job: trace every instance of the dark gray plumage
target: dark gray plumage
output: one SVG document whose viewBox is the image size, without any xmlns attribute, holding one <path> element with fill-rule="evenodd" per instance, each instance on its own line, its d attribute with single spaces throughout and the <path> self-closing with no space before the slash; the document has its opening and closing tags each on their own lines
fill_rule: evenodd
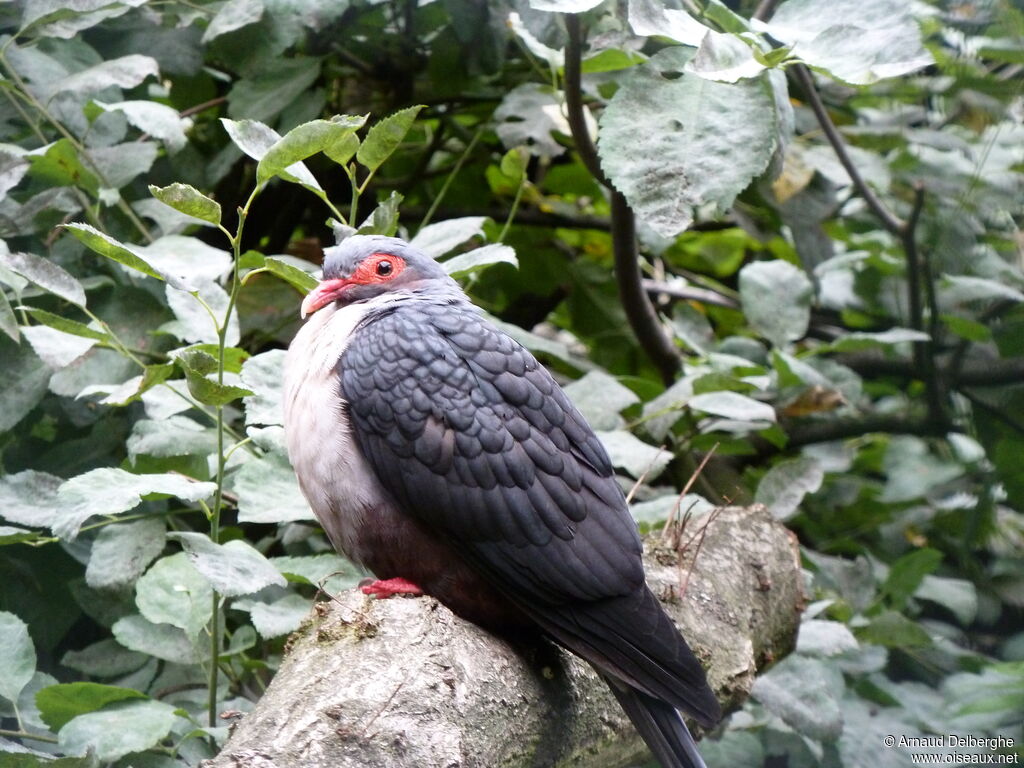
<svg viewBox="0 0 1024 768">
<path fill-rule="evenodd" d="M 338 317 L 323 321 L 319 338 L 297 339 L 290 354 L 287 405 L 302 423 L 303 363 L 296 348 L 321 350 L 322 368 L 334 353 L 339 419 L 344 420 L 346 482 L 359 486 L 351 501 L 324 479 L 331 473 L 289 426 L 289 445 L 301 484 L 335 543 L 383 579 L 399 577 L 412 581 L 462 615 L 492 628 L 534 625 L 593 664 L 601 673 L 664 766 L 703 766 L 676 708 L 710 727 L 721 715 L 701 666 L 645 584 L 639 536 L 605 450 L 582 416 L 532 354 L 484 319 L 436 263 L 394 238 L 354 237 L 328 252 L 322 286 L 303 303 L 311 311 L 332 306 Z M 333 323 L 348 334 L 339 344 L 323 340 Z"/>
</svg>

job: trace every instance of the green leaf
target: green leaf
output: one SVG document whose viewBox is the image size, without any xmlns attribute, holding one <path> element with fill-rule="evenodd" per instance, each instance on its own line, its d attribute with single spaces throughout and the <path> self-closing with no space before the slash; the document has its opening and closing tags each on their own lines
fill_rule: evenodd
<svg viewBox="0 0 1024 768">
<path fill-rule="evenodd" d="M 20 340 L 20 335 L 18 322 L 5 291 L 0 286 L 0 331 L 7 335 L 12 341 L 17 342 Z"/>
<path fill-rule="evenodd" d="M 267 271 L 283 280 L 304 295 L 309 293 L 318 285 L 318 281 L 309 273 L 275 257 L 266 257 L 263 265 Z"/>
<path fill-rule="evenodd" d="M 86 224 L 78 223 L 62 225 L 73 234 L 76 238 L 93 251 L 137 271 L 160 280 L 165 278 L 149 264 L 127 246 Z"/>
<path fill-rule="evenodd" d="M 33 351 L 29 344 L 18 345 L 6 336 L 0 336 L 0 359 L 4 360 L 0 368 L 0 432 L 5 432 L 13 427 L 32 410 L 42 399 L 46 393 L 49 381 L 53 372 Z"/>
<path fill-rule="evenodd" d="M 216 374 L 217 364 L 215 358 L 207 353 L 194 348 L 180 351 L 175 358 L 186 377 L 190 393 L 199 401 L 208 405 L 225 405 L 239 398 L 253 394 L 250 390 L 230 384 L 222 384 L 209 377 Z"/>
<path fill-rule="evenodd" d="M 98 195 L 100 183 L 95 174 L 84 166 L 73 144 L 67 138 L 62 138 L 42 150 L 38 150 L 25 156 L 30 164 L 30 172 L 32 177 L 48 186 L 62 187 L 64 186 L 79 187 L 86 190 L 94 197 Z"/>
<path fill-rule="evenodd" d="M 551 12 L 566 13 L 581 13 L 590 10 L 599 5 L 601 0 L 530 0 L 529 5 L 534 10 Z"/>
<path fill-rule="evenodd" d="M 271 603 L 257 602 L 252 604 L 250 608 L 250 616 L 254 626 L 261 636 L 268 639 L 288 634 L 298 629 L 301 623 L 310 613 L 312 601 L 297 594 L 291 593 Z"/>
<path fill-rule="evenodd" d="M 92 328 L 80 322 L 36 308 L 24 307 L 24 311 L 34 319 L 48 327 L 66 333 L 97 341 L 110 342 L 110 336 L 106 332 Z"/>
<path fill-rule="evenodd" d="M 584 74 L 617 71 L 630 68 L 647 60 L 645 56 L 635 51 L 631 51 L 609 48 L 601 51 L 597 54 L 584 59 L 581 64 L 581 70 Z"/>
<path fill-rule="evenodd" d="M 95 105 L 108 112 L 119 112 L 134 126 L 144 133 L 163 141 L 169 152 L 173 154 L 184 148 L 187 143 L 185 128 L 186 122 L 173 107 L 154 101 L 133 100 L 114 103 L 106 103 L 94 100 Z"/>
<path fill-rule="evenodd" d="M 159 78 L 159 66 L 156 60 L 145 55 L 133 54 L 114 59 L 109 59 L 74 73 L 52 85 L 54 92 L 74 93 L 80 96 L 94 93 L 111 87 L 132 88 L 140 84 L 149 77 Z"/>
<path fill-rule="evenodd" d="M 79 715 L 98 710 L 111 703 L 131 699 L 146 699 L 145 695 L 137 690 L 89 682 L 76 682 L 72 683 L 54 685 L 41 689 L 36 695 L 36 702 L 43 720 L 55 733 L 73 718 Z"/>
<path fill-rule="evenodd" d="M 72 478 L 61 485 L 58 494 L 59 511 L 52 526 L 54 534 L 65 539 L 74 539 L 83 523 L 91 517 L 98 515 L 111 516 L 132 509 L 142 501 L 142 497 L 151 494 L 175 496 L 184 501 L 194 502 L 211 497 L 216 489 L 215 484 L 208 482 L 197 482 L 178 474 L 134 474 L 118 468 L 102 468 L 92 470 Z"/>
<path fill-rule="evenodd" d="M 978 343 L 989 343 L 993 337 L 992 330 L 984 324 L 970 319 L 954 315 L 944 314 L 940 318 L 951 332 L 964 339 Z"/>
<path fill-rule="evenodd" d="M 304 57 L 285 58 L 279 56 L 271 68 L 264 67 L 258 75 L 241 79 L 235 82 L 228 95 L 228 113 L 231 118 L 237 119 L 243 117 L 256 121 L 268 122 L 279 114 L 300 94 L 310 89 L 320 76 L 321 66 L 319 59 Z"/>
<path fill-rule="evenodd" d="M 814 458 L 802 457 L 781 462 L 770 469 L 761 480 L 756 491 L 755 501 L 766 506 L 778 520 L 786 520 L 796 514 L 800 504 L 808 493 L 813 493 L 820 489 L 824 478 L 824 472 L 820 463 Z"/>
<path fill-rule="evenodd" d="M 169 734 L 176 718 L 175 707 L 158 701 L 144 700 L 116 703 L 101 710 L 79 715 L 66 724 L 58 734 L 59 745 L 64 752 L 73 755 L 83 755 L 91 751 L 103 762 L 115 761 L 128 754 L 145 750 L 157 745 Z"/>
<path fill-rule="evenodd" d="M 791 654 L 755 680 L 751 695 L 800 734 L 822 741 L 831 741 L 837 738 L 842 731 L 843 723 L 840 702 L 845 687 L 842 674 L 835 666 L 819 660 Z"/>
<path fill-rule="evenodd" d="M 778 119 L 770 85 L 765 78 L 747 79 L 735 84 L 713 82 L 691 74 L 682 74 L 692 55 L 679 46 L 662 50 L 647 63 L 634 69 L 617 90 L 601 117 L 598 148 L 602 167 L 618 190 L 623 193 L 640 219 L 663 236 L 674 236 L 692 224 L 694 207 L 712 204 L 722 211 L 731 206 L 736 196 L 765 170 L 777 146 L 776 124 Z"/>
<path fill-rule="evenodd" d="M 892 564 L 887 578 L 881 588 L 882 597 L 888 597 L 893 608 L 900 611 L 905 605 L 907 600 L 920 586 L 925 576 L 935 571 L 944 559 L 940 551 L 925 547 L 909 553 L 901 557 Z"/>
<path fill-rule="evenodd" d="M 755 54 L 755 48 L 736 35 L 709 30 L 701 42 L 696 54 L 687 65 L 685 71 L 710 80 L 728 83 L 734 83 L 743 78 L 754 78 L 766 68 Z"/>
<path fill-rule="evenodd" d="M 337 115 L 328 120 L 316 120 L 299 125 L 273 144 L 259 161 L 257 168 L 257 182 L 262 183 L 287 170 L 293 165 L 319 152 L 325 152 L 329 155 L 342 156 L 348 144 L 348 137 L 354 134 L 365 122 L 365 117 L 359 116 Z M 289 173 L 282 176 L 290 180 L 295 178 Z"/>
<path fill-rule="evenodd" d="M 859 647 L 855 637 L 846 625 L 839 622 L 814 619 L 806 619 L 800 625 L 797 646 L 797 651 L 802 654 L 811 656 L 826 657 L 856 651 Z"/>
<path fill-rule="evenodd" d="M 85 290 L 79 281 L 64 269 L 51 261 L 29 253 L 6 253 L 0 253 L 0 264 L 23 277 L 39 287 L 77 306 L 85 306 L 86 302 Z"/>
<path fill-rule="evenodd" d="M 332 594 L 355 587 L 365 575 L 364 571 L 345 558 L 333 553 L 324 553 L 310 556 L 281 556 L 270 558 L 271 564 L 291 582 L 296 582 L 324 588 L 327 593 Z"/>
<path fill-rule="evenodd" d="M 283 368 L 286 355 L 285 350 L 270 350 L 250 358 L 243 364 L 241 377 L 243 384 L 254 393 L 245 399 L 246 412 L 245 419 L 247 425 L 278 425 L 283 424 L 282 398 L 283 394 Z"/>
<path fill-rule="evenodd" d="M 689 408 L 728 419 L 756 422 L 760 421 L 775 422 L 776 418 L 775 411 L 771 406 L 739 393 L 724 391 L 695 395 L 688 402 Z"/>
<path fill-rule="evenodd" d="M 614 430 L 622 427 L 625 421 L 619 415 L 622 410 L 640 401 L 639 397 L 631 390 L 624 386 L 615 378 L 602 371 L 590 371 L 579 379 L 564 387 L 565 393 L 584 416 L 589 424 L 596 430 Z"/>
<path fill-rule="evenodd" d="M 232 140 L 245 154 L 260 162 L 267 153 L 282 137 L 275 131 L 257 120 L 245 120 L 235 121 L 223 118 L 221 122 Z M 303 163 L 298 161 L 279 173 L 281 177 L 299 184 L 313 191 L 323 191 L 321 187 L 313 175 Z"/>
<path fill-rule="evenodd" d="M 36 668 L 36 652 L 26 624 L 18 617 L 12 613 L 0 610 L 0 696 L 12 702 L 16 702 L 21 691 L 31 680 Z"/>
<path fill-rule="evenodd" d="M 503 156 L 500 162 L 499 168 L 502 174 L 510 179 L 515 184 L 520 184 L 525 178 L 530 157 L 529 153 L 525 147 L 514 147 L 506 152 Z"/>
<path fill-rule="evenodd" d="M 454 278 L 458 278 L 497 264 L 506 263 L 518 268 L 518 260 L 512 247 L 497 243 L 483 246 L 453 257 L 443 262 L 442 266 L 448 274 Z"/>
<path fill-rule="evenodd" d="M 57 515 L 59 507 L 57 496 L 58 489 L 65 480 L 52 474 L 31 470 L 24 470 L 17 473 L 0 476 L 0 517 L 14 523 L 36 527 L 49 527 Z"/>
<path fill-rule="evenodd" d="M 807 275 L 800 269 L 782 260 L 752 262 L 744 266 L 739 275 L 740 297 L 744 313 L 753 328 L 778 347 L 785 347 L 791 342 L 803 338 L 809 326 L 813 287 Z"/>
<path fill-rule="evenodd" d="M 236 345 L 240 338 L 239 320 L 236 306 L 232 306 L 228 293 L 217 283 L 210 282 L 201 285 L 196 291 L 190 291 L 169 287 L 166 292 L 167 302 L 176 319 L 163 325 L 161 329 L 169 332 L 186 342 L 213 344 L 219 344 L 220 325 L 224 322 L 224 318 L 230 308 L 225 335 L 225 343 L 230 346 Z"/>
<path fill-rule="evenodd" d="M 888 647 L 901 648 L 917 648 L 930 646 L 932 642 L 931 638 L 925 630 L 917 623 L 894 611 L 887 611 L 874 618 L 868 626 L 855 629 L 855 634 L 861 642 L 872 643 Z"/>
<path fill-rule="evenodd" d="M 163 551 L 165 543 L 166 524 L 163 518 L 149 518 L 108 525 L 101 529 L 93 543 L 85 576 L 87 585 L 94 588 L 114 588 L 133 583 L 153 560 Z"/>
<path fill-rule="evenodd" d="M 660 474 L 672 459 L 671 452 L 643 442 L 628 431 L 622 430 L 597 432 L 597 436 L 608 453 L 612 465 L 624 469 L 633 479 L 646 475 L 648 481 L 652 480 Z"/>
<path fill-rule="evenodd" d="M 238 522 L 261 523 L 280 523 L 316 519 L 300 490 L 293 470 L 284 454 L 273 452 L 261 458 L 248 460 L 240 469 L 234 479 L 232 489 L 238 497 Z"/>
<path fill-rule="evenodd" d="M 423 105 L 416 105 L 399 111 L 383 119 L 370 128 L 356 155 L 356 160 L 372 172 L 377 170 L 399 146 L 413 125 L 418 114 L 423 109 Z"/>
<path fill-rule="evenodd" d="M 285 586 L 287 581 L 262 554 L 245 541 L 233 540 L 222 545 L 214 542 L 204 534 L 193 532 L 172 532 L 168 537 L 181 543 L 192 564 L 218 593 L 230 597 L 254 593 L 270 585 Z"/>
<path fill-rule="evenodd" d="M 368 218 L 358 228 L 358 234 L 376 234 L 390 237 L 395 235 L 398 225 L 398 208 L 403 199 L 403 195 L 393 190 L 387 199 L 379 204 Z"/>
<path fill-rule="evenodd" d="M 966 627 L 971 625 L 977 617 L 979 605 L 979 599 L 977 589 L 973 583 L 965 579 L 941 577 L 925 575 L 919 587 L 913 594 L 916 599 L 925 600 L 944 607 L 956 616 L 961 625 Z"/>
<path fill-rule="evenodd" d="M 148 660 L 148 656 L 126 649 L 111 637 L 92 644 L 80 650 L 67 651 L 61 660 L 61 665 L 93 677 L 108 678 L 123 676 L 142 667 Z"/>
<path fill-rule="evenodd" d="M 179 212 L 216 225 L 220 224 L 222 216 L 221 208 L 219 204 L 189 185 L 180 183 L 174 183 L 165 187 L 149 186 L 149 191 L 155 198 Z"/>
<path fill-rule="evenodd" d="M 488 218 L 483 216 L 472 216 L 446 220 L 434 223 L 422 228 L 409 243 L 427 255 L 435 259 L 448 253 L 458 246 L 476 237 L 482 237 L 484 233 L 483 227 Z"/>
<path fill-rule="evenodd" d="M 907 74 L 933 64 L 935 59 L 924 48 L 919 27 L 910 6 L 900 0 L 787 0 L 778 9 L 769 24 L 755 23 L 754 29 L 765 30 L 776 40 L 793 47 L 793 53 L 812 67 L 822 69 L 840 80 L 863 85 L 883 79 Z"/>
<path fill-rule="evenodd" d="M 264 5 L 262 0 L 227 0 L 218 10 L 206 28 L 201 39 L 202 44 L 206 44 L 223 35 L 257 22 L 264 16 Z"/>
<path fill-rule="evenodd" d="M 176 664 L 189 665 L 198 663 L 202 657 L 193 643 L 182 629 L 168 624 L 158 624 L 150 622 L 141 615 L 134 614 L 118 619 L 113 625 L 111 630 L 118 643 L 130 650 Z"/>
<path fill-rule="evenodd" d="M 156 624 L 167 624 L 182 629 L 190 639 L 195 640 L 212 617 L 212 590 L 208 582 L 197 570 L 186 553 L 180 552 L 156 561 L 136 583 L 136 603 L 143 617 Z"/>
<path fill-rule="evenodd" d="M 22 327 L 22 332 L 36 353 L 46 364 L 55 369 L 64 368 L 83 356 L 96 344 L 96 340 L 91 338 L 84 338 L 79 335 L 69 334 L 44 325 Z"/>
</svg>

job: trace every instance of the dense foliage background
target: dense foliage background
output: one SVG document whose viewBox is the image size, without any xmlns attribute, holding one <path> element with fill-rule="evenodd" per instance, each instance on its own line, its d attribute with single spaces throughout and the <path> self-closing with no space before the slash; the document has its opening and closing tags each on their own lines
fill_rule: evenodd
<svg viewBox="0 0 1024 768">
<path fill-rule="evenodd" d="M 763 502 L 801 538 L 810 596 L 796 652 L 763 674 L 748 705 L 702 743 L 709 765 L 907 766 L 911 750 L 885 747 L 884 735 L 964 734 L 1013 738 L 997 752 L 1021 754 L 1024 701 L 1024 276 L 1024 11 L 1011 0 L 788 0 L 776 2 L 534 0 L 487 2 L 29 0 L 0 6 L 0 764 L 31 767 L 66 754 L 58 765 L 179 766 L 213 754 L 227 733 L 219 712 L 251 708 L 316 596 L 352 585 L 361 575 L 332 551 L 299 494 L 281 444 L 280 365 L 322 248 L 347 226 L 408 236 L 445 263 L 478 302 L 554 369 L 605 440 L 643 526 L 658 527 L 669 515 L 705 516 L 716 504 Z M 678 494 L 710 451 L 713 456 L 683 500 Z"/>
</svg>

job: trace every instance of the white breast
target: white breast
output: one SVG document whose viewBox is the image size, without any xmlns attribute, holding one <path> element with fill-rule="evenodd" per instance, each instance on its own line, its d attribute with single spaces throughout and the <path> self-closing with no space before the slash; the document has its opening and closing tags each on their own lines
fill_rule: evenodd
<svg viewBox="0 0 1024 768">
<path fill-rule="evenodd" d="M 359 322 L 374 305 L 388 302 L 383 296 L 369 302 L 337 308 L 333 305 L 325 306 L 313 315 L 301 329 L 289 347 L 284 370 L 284 416 L 288 453 L 303 492 L 334 545 L 353 559 L 360 560 L 355 538 L 366 513 L 382 503 L 384 492 L 355 444 L 343 407 L 337 364 Z"/>
</svg>

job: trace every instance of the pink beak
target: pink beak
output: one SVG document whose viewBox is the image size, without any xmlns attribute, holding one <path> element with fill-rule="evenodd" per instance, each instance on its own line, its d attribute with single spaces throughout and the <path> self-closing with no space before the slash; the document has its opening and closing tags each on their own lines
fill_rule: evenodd
<svg viewBox="0 0 1024 768">
<path fill-rule="evenodd" d="M 345 291 L 352 283 L 343 279 L 334 279 L 332 280 L 324 280 L 305 297 L 300 307 L 300 317 L 304 319 L 326 305 L 341 297 Z"/>
</svg>

